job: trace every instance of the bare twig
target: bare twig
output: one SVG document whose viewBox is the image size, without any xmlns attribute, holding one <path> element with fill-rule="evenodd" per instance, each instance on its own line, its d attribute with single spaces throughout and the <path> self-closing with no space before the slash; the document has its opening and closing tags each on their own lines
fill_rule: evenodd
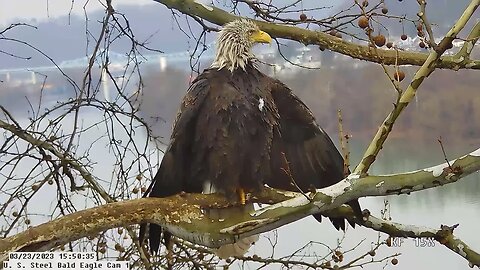
<svg viewBox="0 0 480 270">
<path fill-rule="evenodd" d="M 433 72 L 438 65 L 441 56 L 445 51 L 447 49 L 446 44 L 451 42 L 464 27 L 480 4 L 480 0 L 472 0 L 461 16 L 455 24 L 442 40 L 437 48 L 440 50 L 432 50 L 427 59 L 414 75 L 414 77 L 408 87 L 402 95 L 399 101 L 383 122 L 371 142 L 363 156 L 362 160 L 357 166 L 354 171 L 355 174 L 365 174 L 375 160 L 385 141 L 390 133 L 397 118 L 406 107 L 414 98 L 419 87 L 424 80 L 426 78 Z"/>
</svg>

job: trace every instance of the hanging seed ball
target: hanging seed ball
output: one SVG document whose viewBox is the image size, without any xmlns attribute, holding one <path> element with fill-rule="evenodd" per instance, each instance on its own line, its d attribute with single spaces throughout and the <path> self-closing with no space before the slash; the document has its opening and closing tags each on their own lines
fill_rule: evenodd
<svg viewBox="0 0 480 270">
<path fill-rule="evenodd" d="M 417 31 L 421 32 L 422 30 L 423 32 L 423 25 L 419 22 L 417 23 L 416 24 Z"/>
<path fill-rule="evenodd" d="M 31 221 L 29 219 L 25 219 L 25 224 L 27 224 L 27 225 L 31 224 Z"/>
<path fill-rule="evenodd" d="M 393 43 L 392 42 L 388 42 L 387 44 L 386 42 L 386 47 L 390 49 L 391 48 L 393 47 Z"/>
<path fill-rule="evenodd" d="M 398 263 L 398 259 L 397 258 L 393 258 L 391 261 L 391 262 L 393 265 L 397 265 Z"/>
<path fill-rule="evenodd" d="M 362 3 L 362 5 L 363 7 L 367 7 L 369 4 L 367 0 L 364 0 Z"/>
<path fill-rule="evenodd" d="M 389 236 L 386 240 L 386 245 L 390 247 L 392 246 L 392 238 L 390 237 Z M 395 72 L 394 77 L 397 81 L 398 75 L 397 77 L 397 73 L 396 74 Z M 401 71 L 398 71 L 398 73 L 399 75 Z"/>
<path fill-rule="evenodd" d="M 307 15 L 303 13 L 301 14 L 300 15 L 300 20 L 302 21 L 306 21 L 307 19 Z"/>
<path fill-rule="evenodd" d="M 231 259 L 229 258 L 228 257 L 225 261 L 227 262 L 225 263 L 231 263 Z"/>
<path fill-rule="evenodd" d="M 46 182 L 50 185 L 53 185 L 53 180 L 49 179 L 51 180 L 49 180 Z"/>
<path fill-rule="evenodd" d="M 136 178 L 137 180 L 141 180 L 143 178 L 141 174 L 137 175 Z"/>
<path fill-rule="evenodd" d="M 338 38 L 342 38 L 342 34 L 339 32 L 338 32 L 334 35 Z"/>
<path fill-rule="evenodd" d="M 114 247 L 115 249 L 115 250 L 119 251 L 123 248 L 122 247 L 119 243 L 116 243 Z"/>
<path fill-rule="evenodd" d="M 331 29 L 333 30 L 329 31 L 329 34 L 333 36 L 336 36 L 337 32 L 335 29 Z"/>
<path fill-rule="evenodd" d="M 32 190 L 35 191 L 39 189 L 39 186 L 35 184 L 31 186 Z"/>
<path fill-rule="evenodd" d="M 135 188 L 133 188 L 132 192 L 133 194 L 137 194 L 139 190 L 136 186 Z"/>
<path fill-rule="evenodd" d="M 102 254 L 106 253 L 106 249 L 107 248 L 103 247 L 99 249 L 98 248 L 98 252 Z"/>
<path fill-rule="evenodd" d="M 13 217 L 17 217 L 19 215 L 17 211 L 13 211 L 12 214 Z"/>
<path fill-rule="evenodd" d="M 405 77 L 405 73 L 403 71 L 399 70 L 395 72 L 393 78 L 394 76 L 394 79 L 398 81 L 402 81 Z M 387 246 L 391 246 L 391 242 L 392 240 L 390 236 L 387 240 Z"/>
<path fill-rule="evenodd" d="M 424 42 L 422 40 L 419 44 L 420 49 L 421 48 L 425 48 L 426 46 Z"/>
<path fill-rule="evenodd" d="M 358 26 L 363 29 L 367 28 L 369 25 L 369 21 L 367 17 L 365 16 L 361 16 L 358 21 Z"/>
<path fill-rule="evenodd" d="M 402 34 L 401 37 L 402 40 L 406 40 L 407 39 L 407 35 L 406 34 Z"/>
<path fill-rule="evenodd" d="M 385 45 L 386 41 L 386 39 L 384 35 L 378 34 L 380 35 L 378 35 L 373 38 L 374 40 L 375 45 L 379 47 L 381 47 Z"/>
<path fill-rule="evenodd" d="M 371 250 L 368 254 L 373 257 L 374 256 L 376 255 L 376 252 L 373 250 Z"/>
<path fill-rule="evenodd" d="M 382 10 L 381 10 L 383 14 L 387 14 L 388 12 L 388 8 L 384 7 L 383 6 Z"/>
<path fill-rule="evenodd" d="M 141 187 L 141 191 L 143 194 L 146 190 L 146 187 L 142 186 L 144 187 Z"/>
</svg>

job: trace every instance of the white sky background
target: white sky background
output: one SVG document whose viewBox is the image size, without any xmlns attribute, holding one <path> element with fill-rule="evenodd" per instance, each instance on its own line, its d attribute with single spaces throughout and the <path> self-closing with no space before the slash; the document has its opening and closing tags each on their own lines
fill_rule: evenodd
<svg viewBox="0 0 480 270">
<path fill-rule="evenodd" d="M 26 22 L 34 20 L 41 21 L 70 14 L 84 16 L 85 10 L 89 13 L 104 8 L 106 0 L 12 0 L 0 0 L 0 25 L 6 25 L 11 23 Z M 140 5 L 159 4 L 151 0 L 112 0 L 113 6 L 124 5 Z M 326 7 L 335 7 L 342 4 L 345 0 L 337 0 L 333 1 L 323 0 L 319 2 Z M 315 0 L 306 0 L 301 6 L 305 8 L 309 8 L 320 4 Z M 209 4 L 210 0 L 196 0 L 199 2 Z M 282 3 L 289 2 L 285 0 L 276 0 Z M 330 9 L 326 9 L 324 12 L 328 13 Z M 323 12 L 324 11 L 319 11 L 321 15 Z"/>
<path fill-rule="evenodd" d="M 71 12 L 72 15 L 84 15 L 84 6 L 88 13 L 103 8 L 105 1 L 93 0 L 17 0 L 13 1 L 9 0 L 0 0 L 0 25 L 4 25 L 19 22 L 27 22 L 33 20 L 39 21 L 67 15 Z M 151 0 L 113 0 L 114 7 L 121 4 L 142 5 L 151 4 L 155 4 L 155 2 Z"/>
</svg>

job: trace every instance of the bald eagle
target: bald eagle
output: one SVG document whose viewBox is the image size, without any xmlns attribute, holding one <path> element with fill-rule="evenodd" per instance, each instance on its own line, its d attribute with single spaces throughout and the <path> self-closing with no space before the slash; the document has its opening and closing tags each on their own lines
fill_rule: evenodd
<svg viewBox="0 0 480 270">
<path fill-rule="evenodd" d="M 270 43 L 272 39 L 251 20 L 241 19 L 226 24 L 219 33 L 215 58 L 211 66 L 193 81 L 183 100 L 173 128 L 170 143 L 165 153 L 158 171 L 145 195 L 151 197 L 164 197 L 184 192 L 190 193 L 217 192 L 225 195 L 231 201 L 245 204 L 245 193 L 258 191 L 264 185 L 280 189 L 296 191 L 300 188 L 305 191 L 312 187 L 321 188 L 334 184 L 344 178 L 343 159 L 330 138 L 316 122 L 312 113 L 304 103 L 283 83 L 260 72 L 255 66 L 255 58 L 251 51 L 252 46 L 257 43 Z M 151 250 L 156 252 L 159 248 L 162 231 L 161 227 L 155 224 L 149 224 L 149 242 Z M 241 247 L 233 247 L 233 252 L 222 256 L 243 255 L 255 238 L 238 242 Z M 341 218 L 335 219 L 330 218 L 336 229 L 345 229 L 345 220 Z M 356 213 L 362 215 L 358 201 L 355 200 L 348 203 Z M 252 205 L 241 205 L 240 211 L 252 211 Z M 163 238 L 167 244 L 171 235 L 167 232 L 163 232 Z M 147 224 L 142 224 L 140 236 L 142 240 Z M 315 218 L 321 222 L 321 214 L 316 214 Z M 224 217 L 228 215 L 225 211 L 234 211 L 227 208 L 223 213 Z"/>
</svg>

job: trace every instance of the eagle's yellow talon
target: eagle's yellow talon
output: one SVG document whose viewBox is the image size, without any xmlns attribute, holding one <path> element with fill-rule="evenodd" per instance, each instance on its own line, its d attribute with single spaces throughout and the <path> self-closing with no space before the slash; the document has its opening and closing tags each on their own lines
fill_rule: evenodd
<svg viewBox="0 0 480 270">
<path fill-rule="evenodd" d="M 245 205 L 246 203 L 246 194 L 244 189 L 243 188 L 239 188 L 237 191 L 239 196 L 239 200 L 241 205 Z"/>
</svg>

